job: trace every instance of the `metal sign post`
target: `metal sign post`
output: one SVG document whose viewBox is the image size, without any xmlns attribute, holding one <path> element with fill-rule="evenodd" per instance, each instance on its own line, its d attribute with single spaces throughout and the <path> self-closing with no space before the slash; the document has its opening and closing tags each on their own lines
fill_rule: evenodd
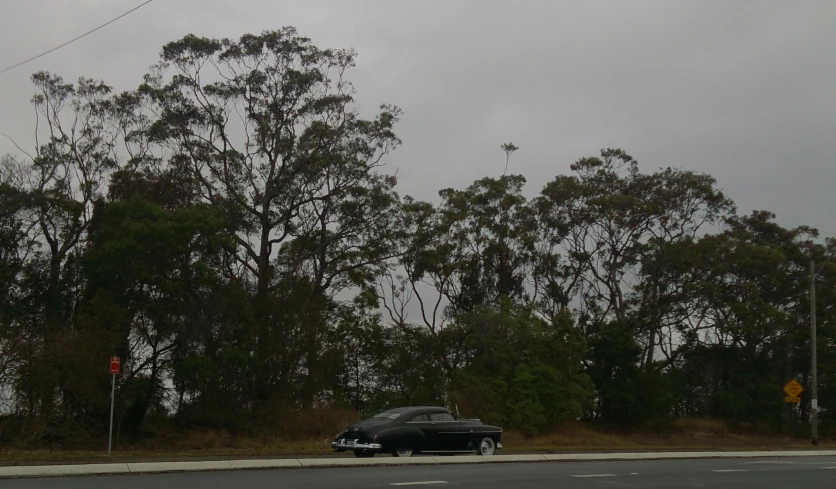
<svg viewBox="0 0 836 489">
<path fill-rule="evenodd" d="M 816 317 L 816 279 L 818 275 L 816 272 L 815 262 L 811 261 L 810 303 L 811 309 L 811 370 L 812 374 L 811 403 L 811 441 L 813 446 L 818 446 L 818 416 L 817 393 L 817 346 Z"/>
<path fill-rule="evenodd" d="M 818 399 L 817 356 L 816 305 L 816 280 L 824 271 L 831 259 L 836 258 L 836 250 L 833 250 L 825 260 L 822 266 L 816 271 L 815 261 L 811 260 L 810 266 L 811 274 L 810 286 L 811 330 L 811 369 L 812 373 L 811 386 L 811 436 L 813 445 L 818 447 L 818 414 L 819 410 Z"/>
<path fill-rule="evenodd" d="M 112 386 L 111 403 L 110 420 L 109 433 L 108 452 L 108 456 L 111 456 L 112 442 L 112 433 L 114 412 L 115 392 L 115 383 L 116 377 L 119 373 L 120 369 L 120 358 L 115 356 L 110 358 L 110 372 L 112 376 Z"/>
</svg>

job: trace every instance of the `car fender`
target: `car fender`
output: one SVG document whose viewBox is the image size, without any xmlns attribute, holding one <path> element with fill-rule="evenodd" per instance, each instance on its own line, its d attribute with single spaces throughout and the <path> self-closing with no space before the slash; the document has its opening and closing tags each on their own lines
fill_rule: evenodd
<svg viewBox="0 0 836 489">
<path fill-rule="evenodd" d="M 397 448 L 409 448 L 415 450 L 419 450 L 424 443 L 426 438 L 423 432 L 418 428 L 411 426 L 398 426 L 382 430 L 374 435 L 374 441 L 383 445 L 385 450 L 393 450 Z"/>
</svg>

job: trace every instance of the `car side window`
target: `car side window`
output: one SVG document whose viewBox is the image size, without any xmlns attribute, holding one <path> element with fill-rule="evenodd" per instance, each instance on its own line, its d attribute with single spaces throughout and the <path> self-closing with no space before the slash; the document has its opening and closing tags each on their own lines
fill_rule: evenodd
<svg viewBox="0 0 836 489">
<path fill-rule="evenodd" d="M 426 414 L 422 414 L 414 417 L 411 421 L 412 422 L 429 422 L 430 420 L 429 416 Z"/>
<path fill-rule="evenodd" d="M 444 422 L 455 421 L 454 417 L 448 413 L 431 413 L 430 416 L 430 420 L 434 422 Z"/>
</svg>

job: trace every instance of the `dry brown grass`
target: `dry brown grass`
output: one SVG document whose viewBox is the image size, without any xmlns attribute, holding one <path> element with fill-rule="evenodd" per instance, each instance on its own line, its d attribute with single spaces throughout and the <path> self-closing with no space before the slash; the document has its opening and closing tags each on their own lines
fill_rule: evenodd
<svg viewBox="0 0 836 489">
<path fill-rule="evenodd" d="M 697 418 L 681 418 L 671 423 L 668 428 L 669 432 L 684 434 L 701 435 L 723 435 L 728 434 L 730 430 L 727 424 L 721 421 L 717 420 Z"/>
<path fill-rule="evenodd" d="M 113 457 L 106 458 L 106 441 L 101 451 L 0 450 L 0 465 L 20 465 L 70 463 L 94 463 L 112 461 L 222 460 L 229 459 L 351 456 L 349 454 L 335 454 L 330 448 L 330 441 L 335 433 L 326 433 L 301 440 L 284 436 L 236 437 L 223 431 L 203 429 L 179 433 L 158 433 L 142 442 L 128 446 L 123 443 L 114 443 Z M 646 429 L 640 432 L 622 433 L 597 429 L 581 423 L 568 424 L 551 433 L 529 437 L 507 430 L 503 435 L 504 453 L 550 453 L 615 451 L 752 450 L 803 449 L 810 447 L 809 441 L 792 437 L 749 434 L 744 430 L 731 430 L 723 423 L 711 420 L 683 419 L 656 430 Z M 822 442 L 822 447 L 836 447 L 833 442 Z"/>
<path fill-rule="evenodd" d="M 526 437 L 512 431 L 503 434 L 503 443 L 509 452 L 546 452 L 550 453 L 594 451 L 673 450 L 769 450 L 810 448 L 810 441 L 796 437 L 760 434 L 755 429 L 743 427 L 733 430 L 724 423 L 714 420 L 685 418 L 656 429 L 647 428 L 634 432 L 619 432 L 597 429 L 581 423 L 568 424 L 552 433 L 539 435 L 534 437 Z M 836 446 L 832 442 L 824 441 L 822 446 Z"/>
</svg>

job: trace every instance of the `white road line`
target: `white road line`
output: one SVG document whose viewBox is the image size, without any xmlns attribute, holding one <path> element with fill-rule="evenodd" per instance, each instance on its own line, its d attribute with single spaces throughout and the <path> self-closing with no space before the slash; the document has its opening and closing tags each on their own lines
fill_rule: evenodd
<svg viewBox="0 0 836 489">
<path fill-rule="evenodd" d="M 747 472 L 750 470 L 742 469 L 720 469 L 716 470 L 712 470 L 712 472 L 723 473 L 742 472 Z"/>
<path fill-rule="evenodd" d="M 422 485 L 445 484 L 448 482 L 444 481 L 417 481 L 415 482 L 406 482 L 394 483 L 390 483 L 390 485 L 397 486 L 405 486 Z"/>
<path fill-rule="evenodd" d="M 604 477 L 617 477 L 617 475 L 615 474 L 587 474 L 585 475 L 572 475 L 572 477 L 581 478 L 585 478 Z"/>
<path fill-rule="evenodd" d="M 744 464 L 752 464 L 783 465 L 800 465 L 803 463 L 801 462 L 779 461 L 756 461 L 754 462 L 744 462 Z"/>
<path fill-rule="evenodd" d="M 836 466 L 830 466 L 828 467 L 820 467 L 823 469 L 836 469 Z"/>
</svg>

